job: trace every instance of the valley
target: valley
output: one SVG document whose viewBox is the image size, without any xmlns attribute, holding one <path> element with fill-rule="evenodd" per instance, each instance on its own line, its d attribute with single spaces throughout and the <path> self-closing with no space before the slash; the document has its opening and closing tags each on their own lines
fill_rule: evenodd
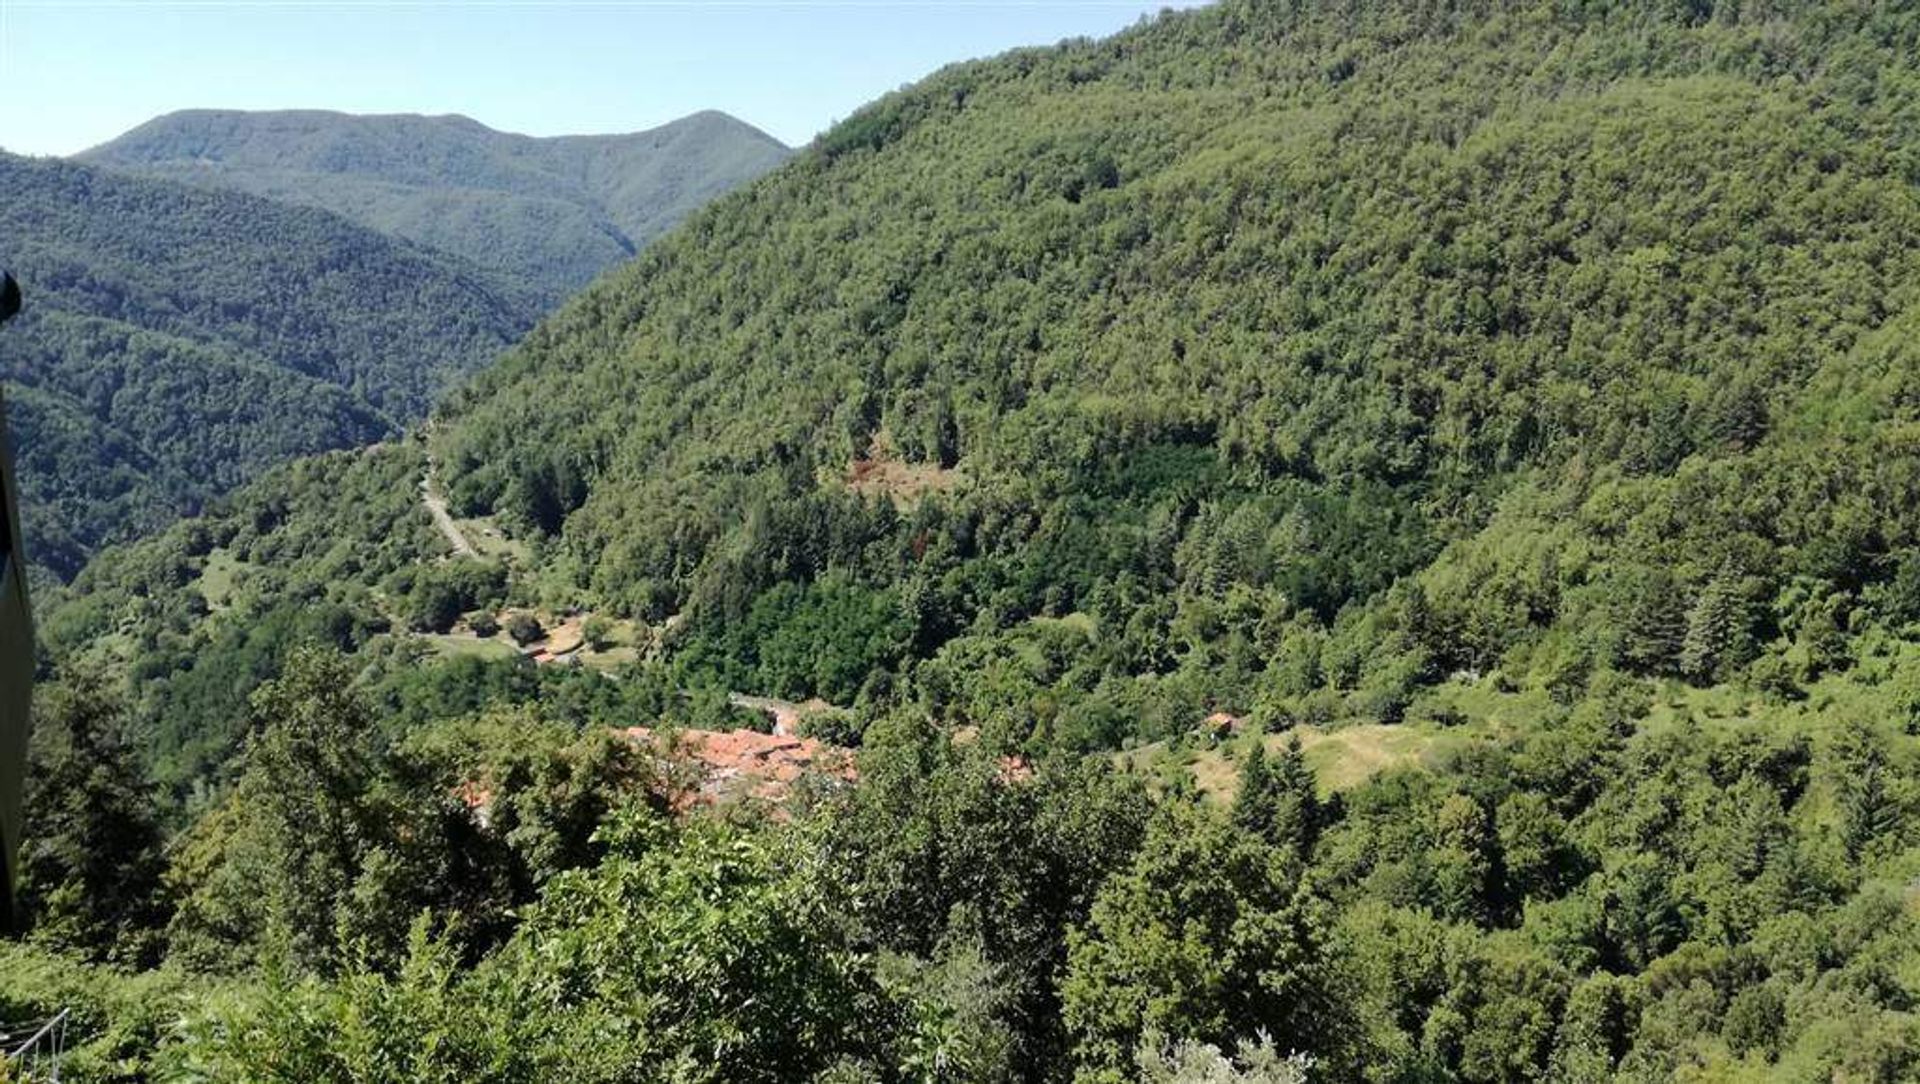
<svg viewBox="0 0 1920 1084">
<path fill-rule="evenodd" d="M 44 213 L 8 219 L 47 307 L 0 338 L 32 526 L 57 546 L 35 598 L 40 654 L 19 937 L 0 941 L 0 1021 L 78 1006 L 73 1079 L 1146 1084 L 1903 1083 L 1920 1073 L 1920 14 L 1892 6 L 1217 1 L 1118 30 L 943 66 L 858 108 L 794 151 L 719 113 L 630 136 L 529 140 L 454 117 L 195 111 L 165 115 L 69 165 L 0 158 Z"/>
<path fill-rule="evenodd" d="M 728 117 L 707 114 L 637 136 L 541 141 L 499 133 L 460 119 L 232 113 L 169 115 L 69 163 L 0 158 L 11 196 L 2 219 L 12 268 L 31 281 L 36 299 L 0 364 L 13 392 L 24 506 L 35 562 L 50 577 L 69 579 L 99 546 L 150 532 L 291 457 L 387 439 L 419 421 L 446 389 L 493 359 L 547 310 L 599 270 L 624 260 L 701 203 L 777 164 L 788 152 L 776 142 Z M 550 222 L 553 205 L 584 217 L 574 234 Z M 365 169 L 328 169 L 341 161 L 361 162 Z"/>
<path fill-rule="evenodd" d="M 117 177 L 80 167 L 8 156 L 0 159 L 10 195 L 2 215 L 12 268 L 29 281 L 35 301 L 9 334 L 0 369 L 8 385 L 30 559 L 65 578 L 103 545 L 155 530 L 289 458 L 388 438 L 418 417 L 447 385 L 482 366 L 532 324 L 533 307 L 499 292 L 475 269 L 323 215 L 243 197 Z"/>
</svg>

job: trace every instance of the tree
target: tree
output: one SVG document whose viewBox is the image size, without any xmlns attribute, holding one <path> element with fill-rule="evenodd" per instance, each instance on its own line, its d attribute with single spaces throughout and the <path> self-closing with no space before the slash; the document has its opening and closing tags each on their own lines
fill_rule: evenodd
<svg viewBox="0 0 1920 1084">
<path fill-rule="evenodd" d="M 852 923 L 864 939 L 892 952 L 935 960 L 959 943 L 975 943 L 1006 994 L 1000 1019 L 1012 1032 L 1016 1065 L 1057 1064 L 1067 1057 L 1056 982 L 1066 960 L 1067 929 L 1084 921 L 1103 880 L 1130 861 L 1144 829 L 1148 803 L 1138 784 L 1096 758 L 1043 764 L 1028 777 L 976 745 L 956 747 L 945 736 L 909 715 L 876 722 L 864 736 L 860 786 L 827 809 L 828 881 L 835 892 L 833 911 Z"/>
<path fill-rule="evenodd" d="M 204 841 L 208 849 L 198 870 L 182 870 L 188 894 L 169 934 L 175 941 L 211 938 L 218 943 L 271 945 L 287 964 L 304 971 L 324 971 L 338 963 L 342 944 L 368 937 L 374 950 L 399 951 L 431 876 L 414 868 L 414 861 L 430 844 L 414 829 L 429 822 L 405 816 L 392 797 L 375 786 L 374 721 L 368 705 L 355 688 L 352 666 L 335 651 L 307 647 L 293 652 L 281 677 L 262 686 L 252 698 L 253 727 L 236 790 L 219 813 L 219 830 Z"/>
<path fill-rule="evenodd" d="M 1147 1040 L 1136 1057 L 1136 1067 L 1142 1084 L 1307 1084 L 1312 1078 L 1313 1059 L 1304 1053 L 1282 1054 L 1270 1038 L 1263 1034 L 1244 1044 L 1230 1057 L 1214 1045 L 1187 1041 L 1168 1044 Z"/>
<path fill-rule="evenodd" d="M 1688 616 L 1683 598 L 1672 576 L 1664 569 L 1628 565 L 1614 591 L 1617 601 L 1621 660 L 1632 670 L 1643 673 L 1662 673 L 1670 671 L 1680 653 L 1687 628 Z"/>
<path fill-rule="evenodd" d="M 1121 1079 L 1148 1033 L 1228 1047 L 1260 1031 L 1284 1035 L 1313 1055 L 1334 1058 L 1351 1038 L 1334 986 L 1319 904 L 1300 882 L 1300 865 L 1290 853 L 1233 829 L 1228 820 L 1203 807 L 1172 805 L 1158 813 L 1133 864 L 1102 886 L 1087 924 L 1071 933 L 1062 996 L 1066 1025 L 1076 1037 L 1076 1060 L 1098 1079 Z"/>
<path fill-rule="evenodd" d="M 603 615 L 593 614 L 586 618 L 582 626 L 582 636 L 589 647 L 595 652 L 604 652 L 613 645 L 613 623 Z"/>
<path fill-rule="evenodd" d="M 1312 769 L 1307 765 L 1299 737 L 1295 734 L 1290 737 L 1276 770 L 1278 794 L 1271 838 L 1277 843 L 1292 847 L 1303 860 L 1311 853 L 1322 827 L 1325 814 L 1318 795 L 1318 782 Z"/>
<path fill-rule="evenodd" d="M 1444 799 L 1433 814 L 1433 849 L 1430 860 L 1433 871 L 1433 905 L 1439 914 L 1470 921 L 1484 921 L 1488 916 L 1496 843 L 1484 809 L 1469 795 L 1453 794 Z"/>
<path fill-rule="evenodd" d="M 24 840 L 20 858 L 20 920 L 38 938 L 96 959 L 135 965 L 151 964 L 158 949 L 157 935 L 167 916 L 159 880 L 164 867 L 153 795 L 124 739 L 125 710 L 105 676 L 90 672 L 71 672 L 36 692 L 34 736 L 27 775 Z"/>
<path fill-rule="evenodd" d="M 1018 1039 L 1009 1020 L 1015 1016 L 1014 993 L 1002 969 L 987 960 L 976 931 L 966 929 L 973 919 L 968 914 L 952 924 L 933 960 L 922 962 L 911 956 L 891 955 L 882 960 L 879 970 L 883 986 L 906 1004 L 910 1025 L 894 1042 L 905 1079 L 958 1084 L 1008 1084 L 1021 1078 L 1015 1058 Z"/>
<path fill-rule="evenodd" d="M 1683 942 L 1687 930 L 1685 917 L 1674 898 L 1674 877 L 1672 868 L 1657 855 L 1636 852 L 1618 868 L 1608 870 L 1601 885 L 1604 946 L 1604 962 L 1612 969 L 1627 972 L 1639 972 Z"/>
<path fill-rule="evenodd" d="M 804 877 L 804 856 L 786 849 L 792 842 L 700 820 L 677 829 L 635 807 L 617 812 L 600 831 L 606 857 L 595 867 L 562 873 L 553 881 L 502 959 L 501 983 L 560 1016 L 557 1078 L 705 1082 L 772 1082 L 808 1079 L 841 1057 L 870 1051 L 900 1026 L 858 956 L 836 940 L 821 907 L 820 883 Z"/>
<path fill-rule="evenodd" d="M 449 631 L 458 620 L 466 604 L 459 587 L 448 579 L 438 575 L 423 575 L 417 579 L 410 600 L 410 623 L 416 631 L 442 633 Z"/>
<path fill-rule="evenodd" d="M 1875 841 L 1896 832 L 1901 824 L 1902 810 L 1889 788 L 1890 769 L 1883 746 L 1866 727 L 1856 726 L 1846 732 L 1837 743 L 1835 753 L 1835 776 L 1842 842 L 1850 859 L 1858 861 Z"/>
<path fill-rule="evenodd" d="M 1576 857 L 1566 843 L 1567 825 L 1543 795 L 1523 791 L 1510 796 L 1497 807 L 1495 821 L 1501 862 L 1505 875 L 1507 904 L 1517 906 L 1530 899 L 1552 899 L 1581 872 Z"/>
<path fill-rule="evenodd" d="M 1298 735 L 1293 735 L 1277 763 L 1270 766 L 1262 743 L 1256 740 L 1247 754 L 1231 815 L 1235 827 L 1254 833 L 1271 843 L 1291 849 L 1303 859 L 1309 855 L 1321 827 L 1322 812 L 1317 793 L 1317 783 L 1311 768 L 1306 765 Z"/>
<path fill-rule="evenodd" d="M 595 864 L 603 852 L 594 834 L 610 812 L 632 803 L 655 801 L 664 806 L 652 759 L 624 735 L 596 726 L 580 728 L 524 708 L 500 709 L 429 725 L 408 734 L 391 755 L 393 782 L 414 792 L 420 806 L 439 810 L 443 820 L 447 870 L 435 886 L 434 902 L 458 918 L 457 939 L 468 945 L 491 947 L 513 931 L 517 910 L 533 903 L 540 889 L 560 872 Z"/>
<path fill-rule="evenodd" d="M 1550 1079 L 1571 1084 L 1611 1084 L 1615 1068 L 1630 1046 L 1640 1005 L 1640 987 L 1630 979 L 1599 972 L 1572 987 L 1556 1036 L 1550 1066 Z"/>
<path fill-rule="evenodd" d="M 1752 635 L 1750 607 L 1734 572 L 1729 568 L 1714 576 L 1703 588 L 1688 612 L 1686 630 L 1681 642 L 1678 664 L 1682 676 L 1706 685 L 1724 679 L 1731 670 L 1750 661 L 1756 648 Z"/>
<path fill-rule="evenodd" d="M 1427 1020 L 1422 1037 L 1424 1046 L 1448 1065 L 1458 1065 L 1459 1079 L 1496 1084 L 1519 1084 L 1542 1079 L 1552 1055 L 1556 1026 L 1561 1017 L 1571 979 L 1565 969 L 1522 940 L 1482 936 L 1471 930 L 1457 930 L 1453 941 L 1450 988 Z"/>
<path fill-rule="evenodd" d="M 1272 832 L 1278 804 L 1278 785 L 1268 765 L 1263 742 L 1256 738 L 1246 755 L 1240 772 L 1239 785 L 1231 810 L 1231 818 L 1235 827 L 1243 831 L 1266 837 Z"/>
<path fill-rule="evenodd" d="M 507 618 L 504 627 L 509 636 L 519 645 L 523 647 L 543 637 L 546 633 L 539 621 L 525 611 L 516 611 Z"/>
</svg>

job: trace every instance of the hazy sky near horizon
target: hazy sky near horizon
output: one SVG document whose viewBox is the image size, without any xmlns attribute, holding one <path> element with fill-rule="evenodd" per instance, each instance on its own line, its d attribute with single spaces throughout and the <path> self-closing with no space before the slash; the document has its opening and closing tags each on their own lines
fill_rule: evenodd
<svg viewBox="0 0 1920 1084">
<path fill-rule="evenodd" d="M 701 109 L 722 109 L 796 146 L 872 98 L 952 62 L 1075 36 L 1109 34 L 1165 7 L 1198 6 L 1169 0 L 397 0 L 0 0 L 0 148 L 17 153 L 67 155 L 99 144 L 156 115 L 183 108 L 328 109 L 361 113 L 462 113 L 500 130 L 545 135 L 639 131 Z"/>
</svg>

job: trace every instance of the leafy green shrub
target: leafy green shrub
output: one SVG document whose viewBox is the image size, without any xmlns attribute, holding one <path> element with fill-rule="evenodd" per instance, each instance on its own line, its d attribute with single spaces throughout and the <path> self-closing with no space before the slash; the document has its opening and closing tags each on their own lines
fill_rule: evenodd
<svg viewBox="0 0 1920 1084">
<path fill-rule="evenodd" d="M 505 631 L 519 646 L 524 646 L 545 637 L 545 630 L 538 620 L 525 611 L 516 611 L 509 616 L 504 625 Z"/>
<path fill-rule="evenodd" d="M 585 642 L 593 651 L 604 652 L 613 647 L 613 638 L 614 626 L 611 620 L 601 614 L 595 614 L 586 618 L 582 626 L 582 635 Z"/>
</svg>

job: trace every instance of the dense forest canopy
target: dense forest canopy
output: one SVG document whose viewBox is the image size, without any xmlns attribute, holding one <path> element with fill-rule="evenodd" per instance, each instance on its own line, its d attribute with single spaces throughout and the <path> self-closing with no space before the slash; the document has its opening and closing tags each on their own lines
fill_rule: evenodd
<svg viewBox="0 0 1920 1084">
<path fill-rule="evenodd" d="M 143 535 L 278 463 L 303 454 L 370 443 L 421 417 L 438 393 L 503 350 L 538 314 L 530 300 L 459 260 L 399 242 L 321 212 L 44 160 L 0 156 L 0 233 L 8 262 L 31 300 L 0 346 L 0 376 L 7 384 L 29 557 L 68 577 L 102 544 Z"/>
<path fill-rule="evenodd" d="M 516 283 L 548 307 L 639 250 L 710 199 L 779 165 L 791 152 L 761 131 L 720 112 L 701 112 L 651 130 L 623 135 L 538 138 L 498 132 L 462 116 L 360 116 L 318 111 L 247 112 L 224 110 L 190 110 L 164 115 L 78 157 L 82 162 L 210 187 L 231 189 L 331 211 L 375 229 L 467 258 Z"/>
<path fill-rule="evenodd" d="M 1513 664 L 1720 675 L 1799 626 L 1788 596 L 1853 597 L 1899 574 L 1914 537 L 1903 384 L 1917 312 L 1914 20 L 1875 6 L 1727 7 L 1311 4 L 1234 6 L 1097 41 L 958 66 L 864 109 L 781 173 L 722 203 L 547 322 L 445 408 L 436 443 L 456 505 L 504 514 L 550 548 L 560 590 L 639 617 L 735 620 L 783 582 L 850 570 L 853 589 L 912 592 L 931 622 L 920 644 L 1071 611 L 1238 610 L 1247 643 L 1369 619 L 1400 631 L 1400 679 Z M 883 522 L 843 484 L 879 441 L 905 462 L 954 470 L 957 489 Z M 1732 656 L 1682 662 L 1683 627 L 1716 582 L 1730 596 Z M 1214 674 L 1207 696 L 1246 711 L 1266 690 Z"/>
<path fill-rule="evenodd" d="M 42 606 L 46 663 L 26 878 L 30 935 L 0 952 L 0 1017 L 82 1006 L 76 1069 L 102 1079 L 824 1081 L 1902 1082 L 1920 1076 L 1920 394 L 1920 11 L 1866 3 L 1407 4 L 1230 0 L 1115 35 L 955 66 L 873 104 L 574 298 L 404 440 L 287 464 L 151 539 L 109 549 Z M 798 726 L 855 760 L 734 803 L 706 805 L 689 736 L 744 726 L 739 693 L 818 705 Z M 582 618 L 582 636 L 628 642 L 577 666 L 552 659 L 541 623 Z M 425 476 L 478 544 L 456 549 L 420 497 Z M 89 859 L 102 836 L 128 841 L 111 868 Z"/>
</svg>

